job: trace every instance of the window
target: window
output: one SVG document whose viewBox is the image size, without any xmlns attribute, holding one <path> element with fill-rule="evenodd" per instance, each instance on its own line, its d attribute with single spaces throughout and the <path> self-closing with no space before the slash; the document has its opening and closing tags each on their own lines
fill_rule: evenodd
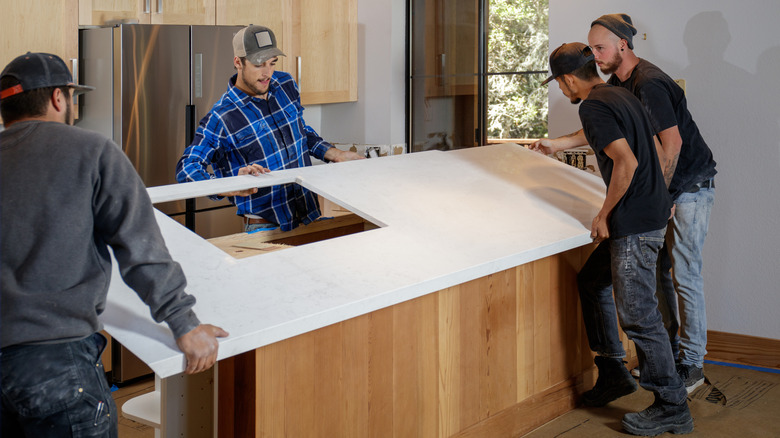
<svg viewBox="0 0 780 438">
<path fill-rule="evenodd" d="M 547 88 L 540 85 L 547 75 L 548 31 L 548 0 L 409 0 L 409 103 L 408 143 L 412 152 L 435 149 L 446 150 L 506 141 L 519 141 L 547 136 Z"/>
</svg>

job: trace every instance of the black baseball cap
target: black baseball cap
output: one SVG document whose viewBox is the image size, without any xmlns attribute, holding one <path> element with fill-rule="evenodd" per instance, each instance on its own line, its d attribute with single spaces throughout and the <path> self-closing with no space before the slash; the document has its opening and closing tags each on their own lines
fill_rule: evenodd
<svg viewBox="0 0 780 438">
<path fill-rule="evenodd" d="M 95 89 L 95 87 L 79 85 L 74 82 L 71 74 L 63 60 L 56 55 L 45 53 L 33 53 L 29 52 L 16 58 L 9 63 L 0 74 L 0 79 L 7 76 L 12 77 L 19 81 L 19 84 L 0 91 L 0 100 L 28 91 L 41 88 L 67 86 L 74 89 L 74 96 Z"/>
<path fill-rule="evenodd" d="M 568 74 L 576 70 L 594 59 L 594 56 L 589 46 L 579 42 L 572 43 L 564 43 L 553 51 L 549 59 L 551 75 L 541 84 L 544 85 L 564 74 Z"/>
</svg>

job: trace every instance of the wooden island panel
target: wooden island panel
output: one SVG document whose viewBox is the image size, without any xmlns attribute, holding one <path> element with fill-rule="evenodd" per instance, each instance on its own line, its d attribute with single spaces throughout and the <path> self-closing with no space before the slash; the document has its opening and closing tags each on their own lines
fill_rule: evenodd
<svg viewBox="0 0 780 438">
<path fill-rule="evenodd" d="M 539 426 L 574 407 L 580 392 L 593 384 L 593 364 L 582 322 L 575 276 L 593 246 L 586 246 L 542 259 L 407 301 L 220 361 L 219 367 L 218 436 L 327 437 L 384 437 L 517 436 Z M 630 355 L 635 360 L 634 349 L 624 340 Z"/>
</svg>

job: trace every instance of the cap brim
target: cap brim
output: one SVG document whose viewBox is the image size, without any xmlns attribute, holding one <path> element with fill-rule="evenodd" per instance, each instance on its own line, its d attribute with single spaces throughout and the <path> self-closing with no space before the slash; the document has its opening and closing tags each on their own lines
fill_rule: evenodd
<svg viewBox="0 0 780 438">
<path fill-rule="evenodd" d="M 550 82 L 555 79 L 552 75 L 547 78 L 547 79 L 543 81 L 541 85 L 545 85 L 549 83 Z"/>
<path fill-rule="evenodd" d="M 91 86 L 79 85 L 73 84 L 69 84 L 69 87 L 73 89 L 73 95 L 76 96 L 83 94 L 89 91 L 95 90 L 95 87 Z"/>
<path fill-rule="evenodd" d="M 274 57 L 281 56 L 286 56 L 280 49 L 276 48 L 271 48 L 252 55 L 247 55 L 246 59 L 253 64 L 258 65 Z"/>
</svg>

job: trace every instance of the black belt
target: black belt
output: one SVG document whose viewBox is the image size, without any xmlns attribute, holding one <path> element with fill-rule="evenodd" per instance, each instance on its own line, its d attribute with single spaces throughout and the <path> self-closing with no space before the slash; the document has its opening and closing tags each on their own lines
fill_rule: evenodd
<svg viewBox="0 0 780 438">
<path fill-rule="evenodd" d="M 710 178 L 710 179 L 697 183 L 690 187 L 686 192 L 691 193 L 695 193 L 699 191 L 700 189 L 705 188 L 713 188 L 715 187 L 714 182 L 714 178 Z"/>
<path fill-rule="evenodd" d="M 244 216 L 243 219 L 244 224 L 273 224 L 273 223 L 267 220 L 260 218 L 251 218 Z"/>
</svg>

